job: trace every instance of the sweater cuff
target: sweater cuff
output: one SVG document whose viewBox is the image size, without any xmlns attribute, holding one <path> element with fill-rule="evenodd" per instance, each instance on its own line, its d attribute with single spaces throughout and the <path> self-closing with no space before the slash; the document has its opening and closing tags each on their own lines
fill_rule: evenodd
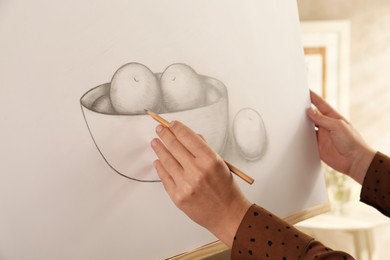
<svg viewBox="0 0 390 260">
<path fill-rule="evenodd" d="M 390 217 L 390 195 L 389 191 L 390 179 L 390 158 L 387 156 L 379 152 L 377 152 L 372 161 L 368 169 L 365 177 L 363 183 L 360 196 L 360 200 L 366 204 L 375 207 L 379 211 L 385 215 Z"/>
<path fill-rule="evenodd" d="M 287 257 L 293 259 L 297 259 L 304 251 L 312 239 L 291 225 L 264 209 L 254 204 L 248 209 L 236 233 L 233 243 L 231 254 L 231 259 L 245 259 L 249 257 L 256 259 L 285 259 L 282 257 Z"/>
</svg>

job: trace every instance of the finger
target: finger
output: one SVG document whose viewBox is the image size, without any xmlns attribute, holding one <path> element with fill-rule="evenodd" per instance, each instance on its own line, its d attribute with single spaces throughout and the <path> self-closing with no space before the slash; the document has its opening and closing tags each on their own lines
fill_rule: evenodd
<svg viewBox="0 0 390 260">
<path fill-rule="evenodd" d="M 323 114 L 330 117 L 337 119 L 341 119 L 344 117 L 341 115 L 330 105 L 321 97 L 311 90 L 310 91 L 310 95 L 312 104 L 317 107 L 318 110 Z"/>
<path fill-rule="evenodd" d="M 161 139 L 165 146 L 167 150 L 174 158 L 183 168 L 187 168 L 190 165 L 194 158 L 194 155 L 189 152 L 188 150 L 178 139 L 172 132 L 170 128 L 164 127 L 160 125 L 156 129 L 156 131 L 158 135 Z"/>
<path fill-rule="evenodd" d="M 172 155 L 161 142 L 159 139 L 156 138 L 152 140 L 151 145 L 159 160 L 159 161 L 158 165 L 162 165 L 164 169 L 171 177 L 176 183 L 180 181 L 181 175 L 183 171 L 183 167 L 180 164 Z"/>
<path fill-rule="evenodd" d="M 166 172 L 164 167 L 160 161 L 158 160 L 156 160 L 153 164 L 156 170 L 159 177 L 162 182 L 165 189 L 171 198 L 174 193 L 175 187 L 176 189 L 176 184 L 174 180 L 167 170 Z"/>
<path fill-rule="evenodd" d="M 176 137 L 184 146 L 188 151 L 196 157 L 202 157 L 200 158 L 208 157 L 213 154 L 214 154 L 213 150 L 211 149 L 203 138 L 197 134 L 192 130 L 182 123 L 178 121 L 172 121 L 169 128 Z"/>
<path fill-rule="evenodd" d="M 328 130 L 332 130 L 336 128 L 337 126 L 337 124 L 340 119 L 336 119 L 329 117 L 326 116 L 315 110 L 311 108 L 310 107 L 307 111 L 307 114 L 311 120 L 312 120 L 316 127 L 324 128 Z"/>
</svg>

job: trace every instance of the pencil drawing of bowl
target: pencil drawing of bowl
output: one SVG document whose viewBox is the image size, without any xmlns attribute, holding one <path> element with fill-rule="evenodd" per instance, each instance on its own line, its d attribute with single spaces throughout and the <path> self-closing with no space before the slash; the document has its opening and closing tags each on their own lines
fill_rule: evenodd
<svg viewBox="0 0 390 260">
<path fill-rule="evenodd" d="M 151 140 L 156 137 L 155 128 L 158 124 L 149 115 L 145 114 L 128 115 L 124 114 L 119 114 L 109 107 L 104 112 L 94 107 L 97 102 L 109 102 L 110 83 L 105 83 L 90 90 L 83 95 L 80 100 L 83 115 L 91 136 L 98 150 L 107 164 L 117 173 L 123 176 L 137 181 L 146 182 L 156 182 L 160 181 L 158 176 L 153 166 L 153 161 L 157 158 L 150 146 Z M 208 143 L 216 152 L 221 153 L 225 146 L 227 138 L 228 116 L 228 96 L 226 88 L 223 83 L 216 79 L 206 76 L 199 75 L 204 85 L 206 92 L 206 102 L 201 106 L 176 112 L 169 112 L 161 111 L 160 115 L 169 121 L 174 120 L 179 120 L 204 137 Z"/>
</svg>

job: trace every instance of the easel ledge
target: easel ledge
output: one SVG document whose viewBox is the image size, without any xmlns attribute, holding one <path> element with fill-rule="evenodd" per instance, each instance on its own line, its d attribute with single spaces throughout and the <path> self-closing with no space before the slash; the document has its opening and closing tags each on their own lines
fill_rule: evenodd
<svg viewBox="0 0 390 260">
<path fill-rule="evenodd" d="M 192 251 L 180 254 L 166 260 L 189 260 L 204 259 L 224 252 L 230 249 L 225 244 L 220 241 L 216 241 L 209 244 L 203 246 Z M 326 203 L 309 208 L 292 214 L 283 218 L 286 222 L 292 225 L 307 219 L 324 213 L 330 211 L 330 204 Z"/>
</svg>

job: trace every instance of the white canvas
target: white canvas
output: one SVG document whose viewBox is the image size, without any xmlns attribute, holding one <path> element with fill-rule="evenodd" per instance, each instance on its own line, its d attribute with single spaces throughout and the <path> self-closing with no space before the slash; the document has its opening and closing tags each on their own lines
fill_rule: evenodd
<svg viewBox="0 0 390 260">
<path fill-rule="evenodd" d="M 0 3 L 0 157 L 0 259 L 163 259 L 198 247 L 217 239 L 192 222 L 172 204 L 153 170 L 152 162 L 155 158 L 149 146 L 157 122 L 144 115 L 121 116 L 117 115 L 104 117 L 104 113 L 91 113 L 93 118 L 103 116 L 101 121 L 86 121 L 85 110 L 79 100 L 95 87 L 110 83 L 115 71 L 124 64 L 131 62 L 142 63 L 158 76 L 171 64 L 182 63 L 189 65 L 209 84 L 224 85 L 226 90 L 222 104 L 227 110 L 204 105 L 200 114 L 191 109 L 176 113 L 162 113 L 169 120 L 180 119 L 202 134 L 206 133 L 211 121 L 222 120 L 226 137 L 219 148 L 223 157 L 256 180 L 252 186 L 237 178 L 239 184 L 251 200 L 281 216 L 285 216 L 326 203 L 327 198 L 316 147 L 313 126 L 306 117 L 305 110 L 310 105 L 296 3 L 292 0 L 237 1 L 231 0 L 203 0 L 93 1 L 5 0 Z M 103 157 L 100 150 L 103 145 L 112 143 L 110 155 L 121 156 L 119 171 L 136 179 L 155 180 L 147 183 L 128 179 L 116 173 L 108 158 Z M 127 155 L 127 141 L 141 146 Z M 89 127 L 103 133 L 99 139 Z M 140 170 L 126 172 L 129 164 Z M 209 135 L 208 141 L 213 144 L 215 135 Z M 133 120 L 129 127 L 127 120 Z M 111 118 L 123 118 L 118 121 Z"/>
</svg>

